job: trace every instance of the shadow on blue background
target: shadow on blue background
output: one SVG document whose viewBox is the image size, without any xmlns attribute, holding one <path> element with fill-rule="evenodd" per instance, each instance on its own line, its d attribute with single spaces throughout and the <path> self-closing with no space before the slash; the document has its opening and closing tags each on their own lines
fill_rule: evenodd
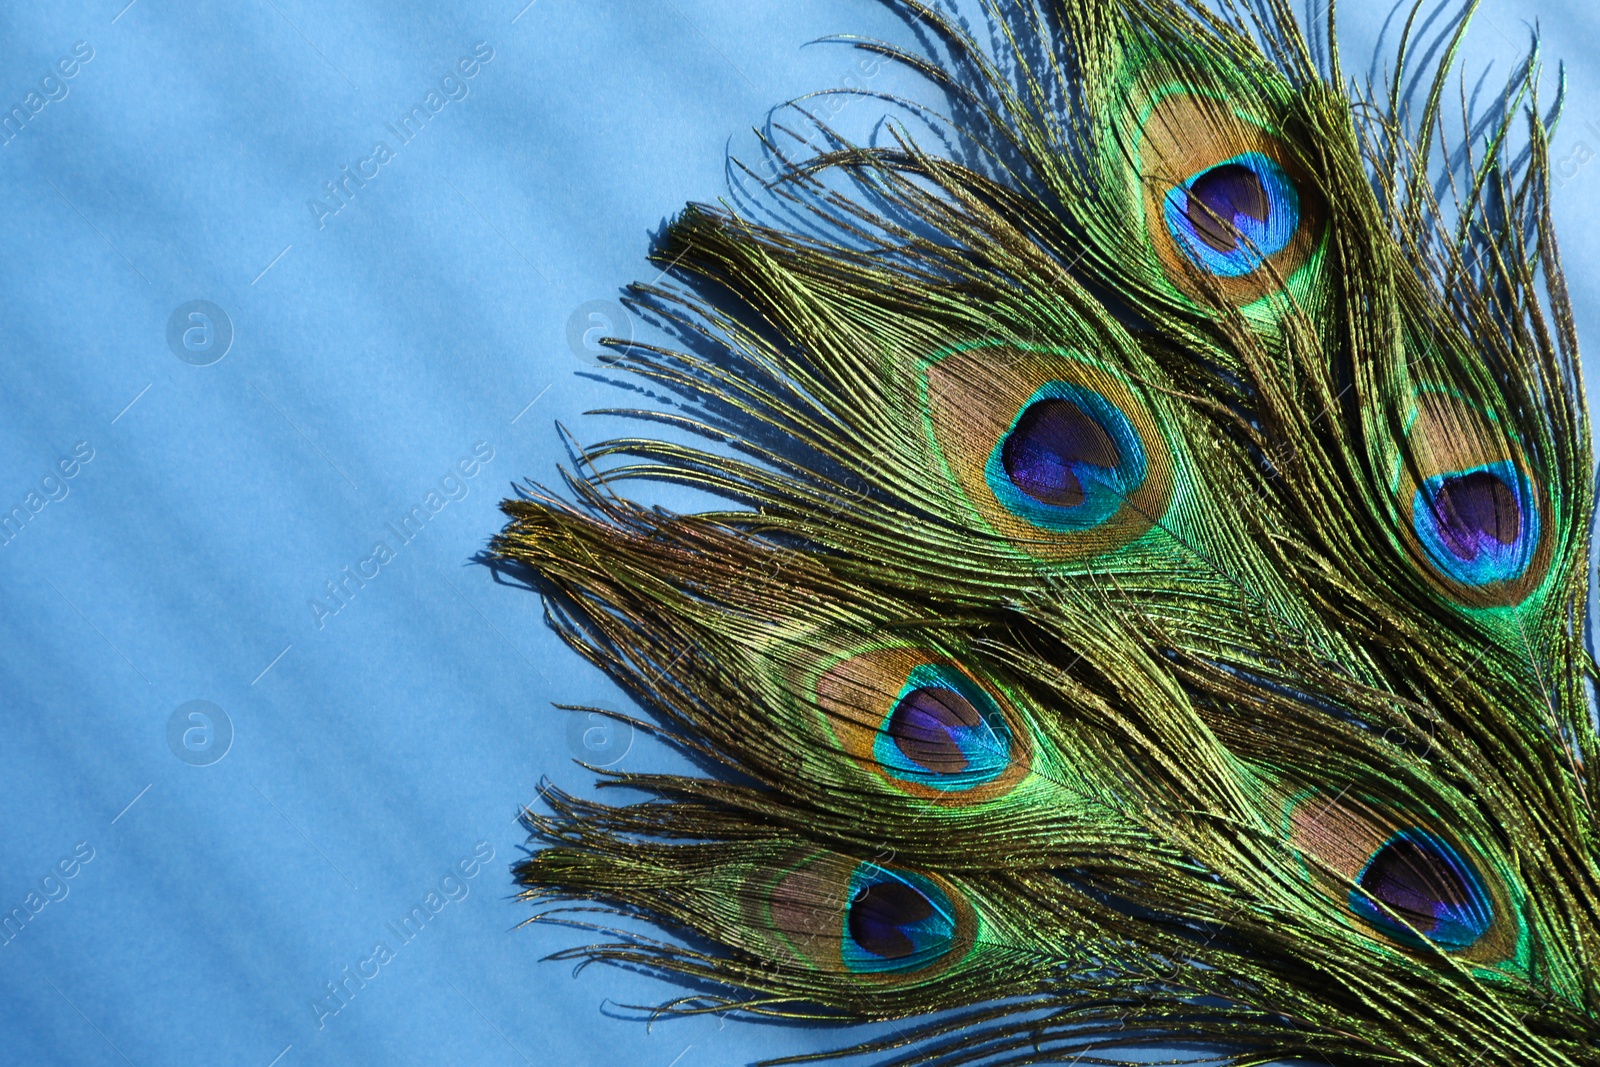
<svg viewBox="0 0 1600 1067">
<path fill-rule="evenodd" d="M 675 987 L 637 975 L 596 967 L 578 978 L 538 959 L 583 937 L 557 929 L 515 928 L 529 911 L 511 899 L 518 810 L 535 799 L 541 775 L 586 790 L 590 775 L 571 763 L 587 734 L 551 701 L 626 708 L 544 625 L 536 596 L 504 585 L 469 561 L 499 527 L 498 500 L 523 478 L 551 479 L 564 455 L 554 420 L 595 441 L 608 421 L 577 414 L 627 399 L 568 345 L 569 323 L 589 303 L 649 278 L 648 235 L 687 201 L 726 191 L 725 152 L 754 153 L 753 126 L 794 95 L 843 85 L 853 55 L 839 46 L 800 47 L 830 31 L 907 36 L 870 0 L 604 0 L 458 4 L 452 13 L 374 2 L 144 0 L 13 4 L 0 11 L 0 106 L 23 109 L 0 134 L 0 509 L 27 513 L 0 548 L 0 907 L 29 917 L 0 946 L 0 1063 L 37 1064 L 733 1064 L 830 1047 L 861 1034 L 725 1022 L 712 1016 L 643 1025 L 604 1003 L 656 1004 Z M 1589 165 L 1600 138 L 1581 124 L 1600 100 L 1590 66 L 1597 20 L 1576 4 L 1489 6 L 1475 31 L 1472 61 L 1510 65 L 1526 45 L 1521 19 L 1542 17 L 1548 53 L 1571 63 L 1572 120 L 1557 134 L 1556 195 L 1581 334 L 1592 337 L 1600 166 Z M 630 769 L 666 768 L 673 759 L 644 740 L 587 736 Z M 1355 55 L 1372 42 L 1385 8 L 1341 11 Z M 886 67 L 875 90 L 921 90 Z"/>
</svg>

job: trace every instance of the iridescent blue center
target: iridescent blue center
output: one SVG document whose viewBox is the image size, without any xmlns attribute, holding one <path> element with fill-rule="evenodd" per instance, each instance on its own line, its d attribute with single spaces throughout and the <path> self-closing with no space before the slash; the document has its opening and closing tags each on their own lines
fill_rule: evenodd
<svg viewBox="0 0 1600 1067">
<path fill-rule="evenodd" d="M 970 789 L 997 779 L 1010 764 L 1012 740 L 1005 718 L 992 697 L 954 667 L 926 663 L 912 669 L 874 743 L 874 759 L 890 776 L 946 792 Z"/>
<path fill-rule="evenodd" d="M 1471 946 L 1489 930 L 1495 918 L 1491 897 L 1480 875 L 1462 855 L 1438 836 L 1417 827 L 1399 832 L 1371 856 L 1356 880 L 1358 889 L 1352 889 L 1349 899 L 1351 909 L 1374 927 L 1396 941 L 1415 947 L 1424 947 L 1413 929 L 1441 948 L 1453 951 Z"/>
<path fill-rule="evenodd" d="M 928 878 L 908 871 L 887 869 L 865 862 L 856 868 L 850 880 L 850 902 L 845 915 L 842 960 L 850 970 L 860 973 L 878 973 L 916 970 L 934 963 L 952 948 L 958 931 L 955 910 L 948 896 Z"/>
<path fill-rule="evenodd" d="M 1146 474 L 1146 454 L 1136 429 L 1117 407 L 1095 391 L 1065 381 L 1046 382 L 1021 408 L 994 448 L 985 467 L 986 480 L 997 499 L 1007 510 L 1036 525 L 1057 530 L 1077 531 L 1097 526 L 1116 514 L 1128 496 L 1143 484 Z"/>
<path fill-rule="evenodd" d="M 1413 500 L 1413 527 L 1432 564 L 1447 577 L 1464 585 L 1478 586 L 1520 578 L 1529 568 L 1539 543 L 1540 519 L 1531 485 L 1510 460 L 1434 476 L 1420 485 Z"/>
<path fill-rule="evenodd" d="M 1277 163 L 1261 153 L 1247 151 L 1190 176 L 1165 194 L 1164 217 L 1171 237 L 1196 265 L 1220 277 L 1239 277 L 1256 271 L 1266 259 L 1288 246 L 1301 222 L 1300 198 L 1293 182 Z"/>
</svg>

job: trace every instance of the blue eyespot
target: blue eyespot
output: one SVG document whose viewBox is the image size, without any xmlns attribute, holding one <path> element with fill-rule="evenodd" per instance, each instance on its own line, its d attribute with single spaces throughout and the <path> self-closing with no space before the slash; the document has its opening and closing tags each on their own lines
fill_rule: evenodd
<svg viewBox="0 0 1600 1067">
<path fill-rule="evenodd" d="M 1245 152 L 1200 171 L 1167 192 L 1164 203 L 1164 217 L 1171 237 L 1197 266 L 1219 277 L 1237 278 L 1258 270 L 1266 260 L 1287 247 L 1301 224 L 1300 197 L 1291 179 L 1275 161 L 1258 152 Z"/>
<path fill-rule="evenodd" d="M 1472 587 L 1517 580 L 1528 570 L 1540 541 L 1540 516 L 1531 484 L 1509 460 L 1428 477 L 1416 491 L 1412 509 L 1412 527 L 1433 565 L 1446 577 Z"/>
<path fill-rule="evenodd" d="M 887 869 L 871 863 L 862 863 L 852 875 L 849 883 L 850 902 L 844 916 L 845 936 L 842 940 L 842 960 L 848 969 L 859 974 L 913 971 L 931 965 L 950 951 L 957 937 L 958 921 L 956 909 L 949 897 L 928 878 L 909 871 Z"/>
<path fill-rule="evenodd" d="M 1003 714 L 991 696 L 954 667 L 926 664 L 912 668 L 874 742 L 873 758 L 885 771 L 899 779 L 945 792 L 965 791 L 995 780 L 1007 770 L 1012 756 L 1012 736 Z"/>
<path fill-rule="evenodd" d="M 1486 934 L 1494 923 L 1494 908 L 1486 884 L 1470 862 L 1444 840 L 1424 829 L 1412 828 L 1397 833 L 1367 860 L 1350 894 L 1349 905 L 1356 914 L 1391 939 L 1413 947 L 1425 947 L 1413 929 L 1442 949 L 1455 950 L 1467 948 Z"/>
<path fill-rule="evenodd" d="M 986 479 L 997 500 L 1008 510 L 1035 525 L 1055 530 L 1080 531 L 1100 525 L 1116 514 L 1145 480 L 1147 469 L 1146 453 L 1137 431 L 1124 413 L 1099 393 L 1066 381 L 1047 382 L 1024 404 L 991 453 L 985 467 Z"/>
</svg>

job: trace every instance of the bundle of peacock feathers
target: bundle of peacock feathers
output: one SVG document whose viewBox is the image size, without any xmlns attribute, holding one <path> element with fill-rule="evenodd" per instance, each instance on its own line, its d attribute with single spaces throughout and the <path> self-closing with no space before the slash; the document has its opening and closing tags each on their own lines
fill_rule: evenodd
<svg viewBox="0 0 1600 1067">
<path fill-rule="evenodd" d="M 527 486 L 494 550 L 536 578 L 558 631 L 651 711 L 650 724 L 709 769 L 707 775 L 607 774 L 652 799 L 613 807 L 553 790 L 526 820 L 539 842 L 516 872 L 528 900 L 642 916 L 675 931 L 667 940 L 614 930 L 570 955 L 665 971 L 695 988 L 667 1009 L 910 1022 L 866 1049 L 897 1063 L 1106 1062 L 1115 1048 L 1186 1045 L 1241 1065 L 1302 1056 L 1336 1064 L 1480 1067 L 1600 1063 L 1600 845 L 1587 767 L 1598 751 L 1586 617 L 1592 462 L 1577 350 L 1548 209 L 1548 140 L 1557 109 L 1540 105 L 1536 50 L 1501 92 L 1458 85 L 1457 54 L 1471 8 L 1432 24 L 1414 10 L 1389 76 L 1350 99 L 1333 28 L 1309 41 L 1280 0 L 1218 10 L 1183 0 L 985 0 L 986 34 L 914 0 L 891 0 L 926 47 L 917 54 L 864 38 L 849 43 L 935 82 L 950 114 L 915 104 L 863 143 L 771 134 L 770 213 L 691 205 L 666 230 L 654 254 L 676 281 L 631 289 L 633 305 L 683 344 L 619 346 L 614 359 L 676 410 L 626 413 L 674 427 L 675 441 L 628 436 L 583 451 L 562 492 Z M 726 497 L 726 509 L 682 516 L 619 495 L 638 480 L 662 480 Z"/>
</svg>

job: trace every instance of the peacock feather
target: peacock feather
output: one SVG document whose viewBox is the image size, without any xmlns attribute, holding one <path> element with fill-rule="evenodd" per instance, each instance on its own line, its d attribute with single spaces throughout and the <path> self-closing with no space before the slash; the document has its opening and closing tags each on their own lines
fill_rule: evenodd
<svg viewBox="0 0 1600 1067">
<path fill-rule="evenodd" d="M 922 1018 L 873 1050 L 897 1063 L 1103 1062 L 1112 1049 L 1183 1043 L 1240 1065 L 1301 1056 L 1335 1064 L 1600 1065 L 1600 846 L 1587 769 L 1598 742 L 1586 624 L 1593 469 L 1577 348 L 1549 212 L 1549 137 L 1558 109 L 1540 103 L 1537 47 L 1490 104 L 1446 107 L 1472 6 L 1434 19 L 1412 10 L 1390 77 L 1351 96 L 1334 32 L 1308 39 L 1281 0 L 1215 7 L 1187 0 L 983 0 L 985 32 L 917 0 L 889 0 L 926 48 L 843 39 L 932 81 L 949 113 L 910 103 L 868 143 L 768 129 L 776 175 L 749 204 L 687 207 L 653 251 L 675 281 L 631 288 L 631 305 L 679 344 L 617 344 L 613 367 L 644 377 L 676 410 L 624 412 L 673 429 L 587 448 L 560 490 L 526 485 L 493 552 L 541 588 L 550 620 L 573 648 L 618 681 L 707 774 L 607 774 L 652 800 L 613 806 L 548 789 L 517 877 L 529 902 L 595 902 L 681 933 L 670 941 L 622 934 L 567 955 L 651 968 L 697 986 L 668 1008 L 854 1020 Z M 638 481 L 668 482 L 724 497 L 726 509 L 679 515 L 621 495 Z"/>
</svg>

